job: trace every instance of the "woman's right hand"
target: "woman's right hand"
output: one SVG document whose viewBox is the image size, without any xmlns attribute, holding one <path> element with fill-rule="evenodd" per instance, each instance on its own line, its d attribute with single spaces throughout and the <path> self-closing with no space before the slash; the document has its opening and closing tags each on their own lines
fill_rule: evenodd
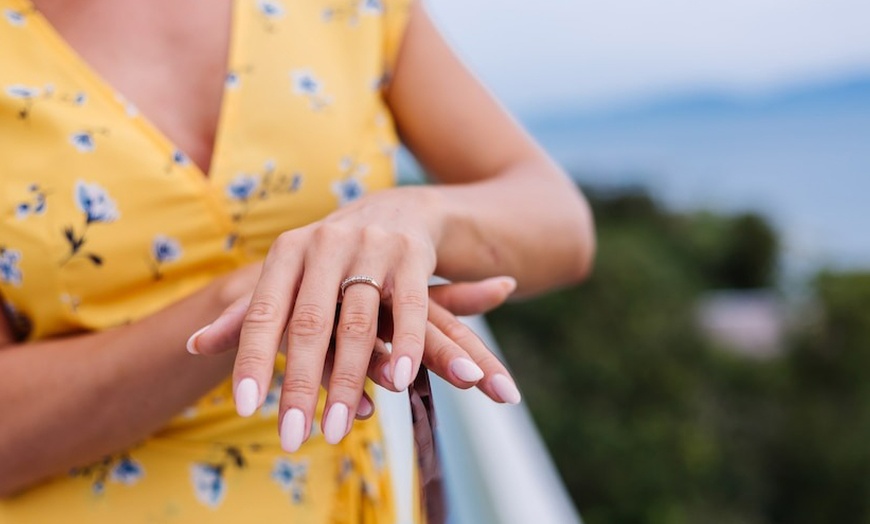
<svg viewBox="0 0 870 524">
<path fill-rule="evenodd" d="M 455 317 L 484 313 L 504 303 L 516 286 L 515 279 L 508 277 L 496 277 L 476 282 L 458 283 L 430 287 L 429 315 L 422 359 L 424 365 L 452 385 L 464 389 L 475 386 L 484 375 L 501 374 L 509 376 L 501 363 L 474 333 Z M 245 289 L 251 289 L 259 276 L 259 265 L 241 269 L 227 281 L 226 289 L 240 297 L 219 316 L 214 323 L 193 335 L 188 343 L 188 348 L 192 353 L 212 355 L 237 348 L 242 325 L 250 300 L 250 293 L 241 293 Z M 378 337 L 369 365 L 367 375 L 375 383 L 391 391 L 398 391 L 389 373 L 389 351 L 383 341 L 389 341 L 393 333 L 388 309 L 386 314 L 381 315 Z M 496 402 L 518 403 L 521 396 L 511 381 L 504 384 L 495 383 L 481 389 Z M 373 412 L 362 402 L 356 418 L 366 418 Z M 237 406 L 241 415 L 249 415 L 255 410 L 255 406 Z M 327 360 L 322 384 L 326 387 L 328 383 L 330 366 Z M 284 446 L 295 449 L 299 445 Z M 286 347 L 286 336 L 282 346 Z"/>
</svg>

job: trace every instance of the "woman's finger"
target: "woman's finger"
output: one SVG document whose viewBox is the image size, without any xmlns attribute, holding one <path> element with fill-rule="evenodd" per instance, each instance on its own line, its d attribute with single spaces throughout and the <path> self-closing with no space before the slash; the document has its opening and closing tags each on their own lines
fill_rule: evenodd
<svg viewBox="0 0 870 524">
<path fill-rule="evenodd" d="M 475 386 L 484 376 L 484 371 L 476 364 L 465 350 L 456 342 L 452 340 L 430 321 L 427 325 L 426 338 L 426 345 L 423 358 L 423 362 L 429 370 L 435 373 L 457 388 L 465 389 Z"/>
<path fill-rule="evenodd" d="M 325 359 L 333 328 L 339 284 L 346 264 L 341 254 L 333 252 L 328 254 L 322 252 L 342 244 L 325 242 L 319 249 L 311 249 L 307 258 L 303 277 L 287 328 L 288 347 L 284 381 L 280 405 L 280 432 L 282 448 L 289 452 L 295 452 L 309 436 L 318 397 Z M 323 260 L 333 260 L 333 264 L 325 264 Z"/>
<path fill-rule="evenodd" d="M 420 365 L 424 346 L 429 302 L 427 282 L 433 268 L 427 267 L 423 261 L 406 263 L 395 273 L 393 281 L 392 304 L 392 317 L 393 327 L 391 365 L 391 374 L 396 389 L 402 391 L 406 389 L 416 375 Z"/>
<path fill-rule="evenodd" d="M 242 416 L 249 416 L 254 413 L 266 397 L 274 366 L 275 357 L 282 339 L 301 271 L 301 259 L 297 256 L 288 256 L 284 253 L 293 253 L 295 238 L 289 233 L 283 233 L 273 245 L 266 259 L 243 320 L 239 337 L 239 346 L 233 373 L 234 397 L 238 413 Z"/>
<path fill-rule="evenodd" d="M 371 396 L 364 389 L 355 413 L 356 420 L 365 420 L 371 417 L 375 411 L 375 404 Z M 325 389 L 328 388 L 333 366 L 335 353 L 334 350 L 329 350 L 324 363 L 324 369 L 321 382 L 321 386 Z"/>
<path fill-rule="evenodd" d="M 327 400 L 322 426 L 324 437 L 329 444 L 336 444 L 345 436 L 350 429 L 352 414 L 356 413 L 365 382 L 366 373 L 375 341 L 381 292 L 380 286 L 360 282 L 347 285 L 342 300 L 336 332 L 336 344 L 334 365 L 329 383 Z M 363 273 L 354 273 L 354 275 L 367 275 L 376 282 L 383 278 L 381 274 Z"/>
<path fill-rule="evenodd" d="M 516 280 L 509 276 L 499 276 L 475 282 L 464 282 L 433 286 L 429 288 L 429 297 L 454 315 L 463 316 L 481 314 L 491 310 L 503 304 L 516 288 L 517 284 Z"/>
<path fill-rule="evenodd" d="M 189 338 L 186 346 L 189 353 L 194 354 L 212 355 L 221 353 L 238 347 L 242 325 L 251 300 L 252 293 L 237 300 L 227 307 L 213 323 L 200 329 Z"/>
<path fill-rule="evenodd" d="M 431 303 L 429 309 L 429 318 L 432 324 L 452 341 L 459 345 L 484 372 L 484 377 L 477 385 L 484 393 L 497 402 L 516 404 L 520 402 L 521 396 L 510 374 L 504 366 L 471 329 L 461 322 L 451 313 L 436 303 Z"/>
</svg>

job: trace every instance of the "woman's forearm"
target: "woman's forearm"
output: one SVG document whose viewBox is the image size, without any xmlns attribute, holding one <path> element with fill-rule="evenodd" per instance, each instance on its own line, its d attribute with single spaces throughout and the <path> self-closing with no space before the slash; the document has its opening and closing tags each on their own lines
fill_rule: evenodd
<svg viewBox="0 0 870 524">
<path fill-rule="evenodd" d="M 232 353 L 209 359 L 196 358 L 185 352 L 185 342 L 192 332 L 214 319 L 226 305 L 219 286 L 212 285 L 140 322 L 102 332 L 0 348 L 0 421 L 0 496 L 7 496 L 40 480 L 132 445 L 157 429 L 228 375 L 232 365 Z"/>
<path fill-rule="evenodd" d="M 495 275 L 512 275 L 518 280 L 518 295 L 530 295 L 556 286 L 574 283 L 582 279 L 590 272 L 595 249 L 595 237 L 592 216 L 585 199 L 573 183 L 552 163 L 542 155 L 513 165 L 497 176 L 469 184 L 449 184 L 430 187 L 441 196 L 436 199 L 442 224 L 438 246 L 438 274 L 450 279 L 473 280 Z"/>
</svg>

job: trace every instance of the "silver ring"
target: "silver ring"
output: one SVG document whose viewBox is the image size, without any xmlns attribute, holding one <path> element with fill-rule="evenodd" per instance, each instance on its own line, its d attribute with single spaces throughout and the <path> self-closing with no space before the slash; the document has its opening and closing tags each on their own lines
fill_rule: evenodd
<svg viewBox="0 0 870 524">
<path fill-rule="evenodd" d="M 365 275 L 354 275 L 343 280 L 340 285 L 340 293 L 342 298 L 344 297 L 346 289 L 350 286 L 356 284 L 365 284 L 373 287 L 378 290 L 379 295 L 382 294 L 382 289 L 377 280 L 372 277 Z"/>
</svg>

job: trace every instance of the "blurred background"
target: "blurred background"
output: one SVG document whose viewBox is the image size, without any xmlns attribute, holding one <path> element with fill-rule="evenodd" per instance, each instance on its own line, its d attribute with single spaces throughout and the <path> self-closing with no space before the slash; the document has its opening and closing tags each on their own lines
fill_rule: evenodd
<svg viewBox="0 0 870 524">
<path fill-rule="evenodd" d="M 600 251 L 594 276 L 581 286 L 505 307 L 489 317 L 490 325 L 520 383 L 533 416 L 573 500 L 587 523 L 793 523 L 870 522 L 870 244 L 866 232 L 870 174 L 870 4 L 864 0 L 732 0 L 725 2 L 614 0 L 429 0 L 429 8 L 448 39 L 479 76 L 565 168 L 589 196 L 597 218 Z"/>
</svg>

